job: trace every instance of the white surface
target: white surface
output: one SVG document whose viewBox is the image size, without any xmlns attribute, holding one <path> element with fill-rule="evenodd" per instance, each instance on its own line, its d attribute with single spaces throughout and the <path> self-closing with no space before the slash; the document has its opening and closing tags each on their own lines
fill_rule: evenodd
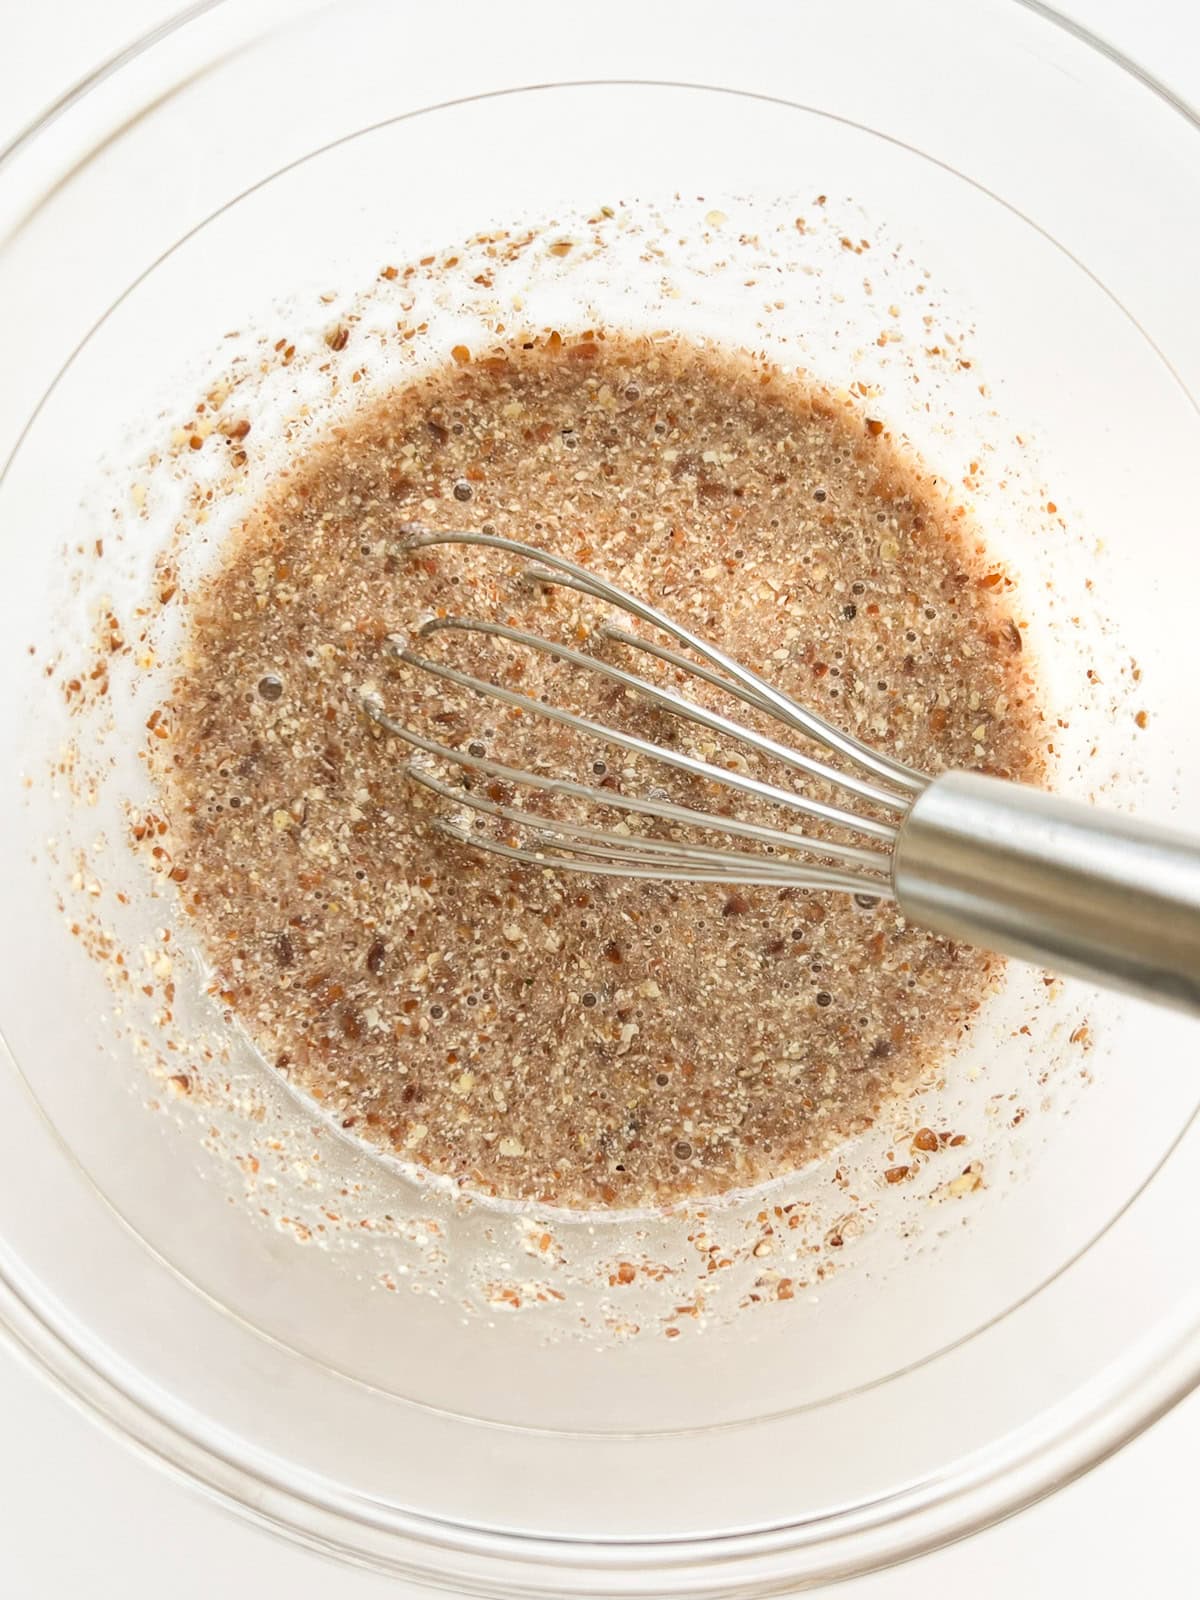
<svg viewBox="0 0 1200 1600">
<path fill-rule="evenodd" d="M 363 1600 L 406 1593 L 401 1585 L 339 1567 L 261 1534 L 130 1454 L 0 1349 L 0 1594 L 18 1600 L 103 1600 L 169 1594 L 172 1600 L 205 1600 L 228 1591 L 289 1595 L 289 1600 Z M 1135 1444 L 1074 1487 L 1003 1526 L 918 1563 L 846 1585 L 840 1592 L 858 1600 L 905 1600 L 914 1595 L 968 1593 L 976 1600 L 999 1600 L 1016 1592 L 1048 1597 L 1066 1586 L 1100 1600 L 1134 1591 L 1180 1596 L 1200 1589 L 1200 1550 L 1194 1525 L 1194 1469 L 1200 1446 L 1200 1398 L 1193 1398 Z M 90 66 L 175 8 L 180 0 L 111 0 L 99 8 L 80 0 L 41 0 L 37 6 L 12 4 L 5 20 L 6 48 L 0 55 L 0 142 Z M 1195 102 L 1200 102 L 1200 12 L 1173 0 L 1075 0 L 1071 12 Z"/>
</svg>

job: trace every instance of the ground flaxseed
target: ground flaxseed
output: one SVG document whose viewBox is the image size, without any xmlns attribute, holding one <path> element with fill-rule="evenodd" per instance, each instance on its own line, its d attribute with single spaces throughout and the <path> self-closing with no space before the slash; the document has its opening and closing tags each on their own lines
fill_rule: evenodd
<svg viewBox="0 0 1200 1600">
<path fill-rule="evenodd" d="M 626 882 L 514 867 L 447 839 L 430 827 L 447 805 L 404 777 L 409 750 L 361 714 L 360 692 L 378 693 L 392 716 L 460 750 L 632 795 L 661 784 L 677 799 L 711 808 L 724 800 L 613 749 L 447 687 L 388 659 L 386 641 L 442 614 L 485 615 L 599 650 L 588 600 L 531 586 L 511 559 L 460 549 L 404 550 L 404 526 L 487 529 L 569 554 L 676 616 L 848 731 L 925 770 L 970 766 L 1035 781 L 1043 774 L 1038 703 L 1004 573 L 873 418 L 857 417 L 779 372 L 668 340 L 540 337 L 478 362 L 456 347 L 453 364 L 375 401 L 283 474 L 237 535 L 220 569 L 199 595 L 158 761 L 181 891 L 222 997 L 266 1058 L 357 1135 L 480 1192 L 578 1207 L 656 1204 L 755 1184 L 829 1152 L 944 1056 L 993 986 L 1000 962 L 905 926 L 888 902 L 782 889 Z M 421 651 L 727 764 L 745 757 L 602 684 L 487 639 L 440 635 Z M 527 803 L 496 782 L 481 790 L 496 804 Z"/>
</svg>

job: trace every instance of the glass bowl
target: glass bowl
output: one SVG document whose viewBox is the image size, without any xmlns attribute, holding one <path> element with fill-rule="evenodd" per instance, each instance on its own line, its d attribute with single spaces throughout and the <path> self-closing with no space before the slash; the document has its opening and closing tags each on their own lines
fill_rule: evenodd
<svg viewBox="0 0 1200 1600">
<path fill-rule="evenodd" d="M 173 905 L 130 843 L 152 802 L 137 751 L 170 658 L 171 622 L 138 623 L 137 607 L 169 556 L 185 577 L 203 568 L 250 493 L 343 404 L 496 325 L 619 323 L 756 346 L 863 395 L 914 442 L 1021 577 L 1022 624 L 1046 680 L 1061 787 L 1167 817 L 1199 792 L 1193 614 L 1200 572 L 1192 488 L 1200 334 L 1190 303 L 1200 261 L 1193 120 L 1120 61 L 1043 9 L 997 0 L 818 7 L 612 7 L 590 19 L 540 2 L 522 8 L 264 5 L 194 8 L 95 75 L 9 150 L 0 163 L 0 287 L 11 307 L 0 415 L 1 634 L 10 688 L 0 712 L 6 912 L 0 968 L 0 1308 L 11 1335 L 61 1384 L 130 1440 L 265 1525 L 351 1560 L 484 1594 L 768 1595 L 908 1557 L 1013 1512 L 1110 1453 L 1192 1387 L 1200 1370 L 1195 1033 L 1189 1023 L 1018 967 L 957 1058 L 841 1161 L 725 1204 L 663 1216 L 526 1214 L 457 1196 L 361 1151 L 274 1078 L 214 1005 Z M 190 444 L 197 402 L 232 374 L 253 431 L 241 498 Z M 111 694 L 80 708 L 63 684 L 111 613 L 135 646 L 113 654 Z M 965 1136 L 900 1185 L 882 1181 L 881 1158 L 922 1123 Z M 530 241 L 483 287 L 459 260 L 525 219 Z M 355 331 L 329 384 L 326 332 L 342 316 Z M 732 1265 L 706 1285 L 696 1263 L 716 1239 Z"/>
</svg>

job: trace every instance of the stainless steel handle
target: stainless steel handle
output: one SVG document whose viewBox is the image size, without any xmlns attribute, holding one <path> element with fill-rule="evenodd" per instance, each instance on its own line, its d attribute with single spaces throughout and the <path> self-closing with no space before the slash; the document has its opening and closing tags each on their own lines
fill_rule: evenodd
<svg viewBox="0 0 1200 1600">
<path fill-rule="evenodd" d="M 1200 1015 L 1200 840 L 1019 785 L 971 773 L 952 772 L 935 779 L 916 801 L 901 830 L 894 855 L 893 876 L 898 905 L 906 917 L 938 933 L 1067 972 Z"/>
</svg>

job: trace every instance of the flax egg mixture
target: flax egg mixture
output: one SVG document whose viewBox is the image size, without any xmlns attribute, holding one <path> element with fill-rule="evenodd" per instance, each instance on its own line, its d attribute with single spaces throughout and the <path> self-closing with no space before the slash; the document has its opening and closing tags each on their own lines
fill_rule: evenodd
<svg viewBox="0 0 1200 1600">
<path fill-rule="evenodd" d="M 909 928 L 888 899 L 766 887 L 631 881 L 523 865 L 472 849 L 438 829 L 454 806 L 405 774 L 414 751 L 363 712 L 364 694 L 428 739 L 490 760 L 591 784 L 614 797 L 665 792 L 682 803 L 787 825 L 767 807 L 424 674 L 388 652 L 431 618 L 466 615 L 512 623 L 617 661 L 766 731 L 757 714 L 601 637 L 597 623 L 614 619 L 587 596 L 530 581 L 524 563 L 491 549 L 405 546 L 407 528 L 488 530 L 571 556 L 671 614 L 849 732 L 926 772 L 967 766 L 1036 783 L 1043 774 L 1042 712 L 1003 572 L 967 521 L 893 444 L 882 424 L 763 364 L 666 339 L 545 335 L 478 359 L 460 347 L 453 362 L 376 399 L 281 472 L 191 604 L 189 632 L 157 760 L 181 891 L 221 1001 L 268 1061 L 355 1136 L 477 1193 L 577 1208 L 653 1206 L 753 1185 L 822 1157 L 871 1124 L 883 1103 L 939 1069 L 997 983 L 1000 959 Z M 582 670 L 483 635 L 442 632 L 420 641 L 421 654 L 730 768 L 821 789 Z M 442 783 L 549 814 L 565 802 L 434 761 Z M 587 820 L 651 831 L 668 825 L 590 807 Z M 482 823 L 499 840 L 508 824 L 493 815 Z"/>
</svg>

